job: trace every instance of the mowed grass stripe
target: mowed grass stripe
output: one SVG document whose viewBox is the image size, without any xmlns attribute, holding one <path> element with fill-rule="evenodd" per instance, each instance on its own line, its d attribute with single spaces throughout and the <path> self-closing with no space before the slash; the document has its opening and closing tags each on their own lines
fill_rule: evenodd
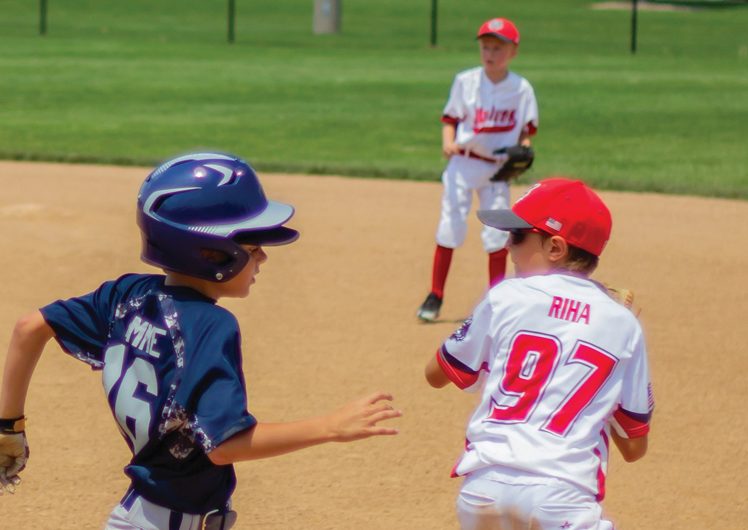
<svg viewBox="0 0 748 530">
<path fill-rule="evenodd" d="M 538 158 L 526 181 L 552 174 L 573 175 L 605 188 L 748 198 L 748 156 L 744 147 L 748 121 L 748 9 L 738 8 L 675 12 L 640 12 L 639 52 L 633 57 L 628 50 L 629 12 L 590 10 L 588 2 L 567 0 L 515 2 L 441 0 L 439 4 L 439 46 L 429 48 L 429 2 L 401 3 L 394 0 L 344 2 L 343 33 L 316 37 L 311 31 L 312 2 L 296 0 L 238 2 L 237 43 L 226 44 L 225 1 L 50 1 L 49 34 L 37 36 L 37 6 L 21 0 L 6 0 L 0 27 L 0 156 L 8 158 L 147 164 L 196 147 L 241 152 L 260 169 L 438 180 L 441 171 L 439 117 L 455 72 L 479 63 L 473 33 L 481 20 L 500 13 L 517 20 L 524 40 L 513 68 L 534 84 L 541 109 L 541 130 L 535 142 Z"/>
</svg>

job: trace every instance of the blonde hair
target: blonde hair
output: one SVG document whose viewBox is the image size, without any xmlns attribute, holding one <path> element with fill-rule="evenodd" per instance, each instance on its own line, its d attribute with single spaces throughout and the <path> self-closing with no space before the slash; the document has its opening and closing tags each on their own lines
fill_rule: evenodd
<svg viewBox="0 0 748 530">
<path fill-rule="evenodd" d="M 599 262 L 599 257 L 585 250 L 569 244 L 567 240 L 567 245 L 568 251 L 566 259 L 558 265 L 557 269 L 565 270 L 574 273 L 581 274 L 586 276 L 592 274 L 597 267 Z M 542 230 L 540 234 L 544 242 L 554 236 Z"/>
<path fill-rule="evenodd" d="M 590 275 L 596 268 L 599 261 L 599 257 L 583 249 L 570 245 L 568 245 L 569 252 L 567 258 L 561 266 L 564 269 L 569 271 L 586 275 Z"/>
</svg>

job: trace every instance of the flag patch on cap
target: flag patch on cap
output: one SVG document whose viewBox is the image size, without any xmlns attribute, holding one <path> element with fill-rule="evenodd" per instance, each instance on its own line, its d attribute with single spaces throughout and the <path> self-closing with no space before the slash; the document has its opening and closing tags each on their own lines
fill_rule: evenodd
<svg viewBox="0 0 748 530">
<path fill-rule="evenodd" d="M 547 226 L 554 230 L 559 231 L 560 231 L 563 226 L 564 225 L 560 222 L 552 218 L 548 218 L 545 223 L 546 225 Z"/>
</svg>

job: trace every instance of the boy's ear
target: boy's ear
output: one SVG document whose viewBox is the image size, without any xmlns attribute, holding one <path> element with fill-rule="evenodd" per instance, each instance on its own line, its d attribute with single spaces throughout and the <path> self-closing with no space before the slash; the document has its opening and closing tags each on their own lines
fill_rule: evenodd
<svg viewBox="0 0 748 530">
<path fill-rule="evenodd" d="M 555 235 L 545 240 L 544 246 L 549 260 L 553 263 L 559 265 L 565 262 L 569 255 L 569 246 L 566 240 L 560 236 Z"/>
</svg>

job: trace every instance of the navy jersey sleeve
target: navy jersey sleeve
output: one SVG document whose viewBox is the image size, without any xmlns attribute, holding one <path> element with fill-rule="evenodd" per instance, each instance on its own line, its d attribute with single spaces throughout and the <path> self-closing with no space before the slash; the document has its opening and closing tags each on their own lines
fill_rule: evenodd
<svg viewBox="0 0 748 530">
<path fill-rule="evenodd" d="M 205 451 L 209 452 L 232 436 L 253 426 L 258 422 L 247 410 L 246 386 L 242 370 L 241 341 L 237 323 L 226 311 L 221 318 L 215 320 L 198 331 L 199 335 L 191 337 L 188 342 L 195 341 L 193 353 L 186 356 L 185 378 L 180 390 L 182 396 L 179 401 L 187 403 L 187 408 L 192 412 L 194 429 Z"/>
<path fill-rule="evenodd" d="M 103 350 L 107 340 L 111 316 L 116 305 L 117 293 L 117 281 L 108 281 L 92 292 L 85 295 L 64 300 L 59 300 L 39 309 L 48 325 L 54 330 L 56 339 L 64 351 L 89 364 L 95 369 L 101 369 L 103 365 Z"/>
</svg>

